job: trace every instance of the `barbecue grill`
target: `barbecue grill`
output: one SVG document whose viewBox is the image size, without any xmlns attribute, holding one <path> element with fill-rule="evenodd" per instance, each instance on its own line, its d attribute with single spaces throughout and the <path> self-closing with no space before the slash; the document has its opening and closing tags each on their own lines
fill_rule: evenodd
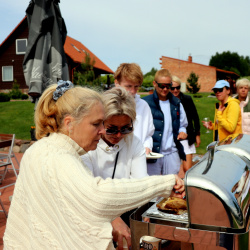
<svg viewBox="0 0 250 250">
<path fill-rule="evenodd" d="M 250 175 L 250 135 L 236 134 L 238 135 L 232 135 L 221 141 L 211 143 L 207 148 L 207 152 L 196 165 L 186 172 L 184 181 L 185 185 L 187 205 L 187 213 L 183 215 L 174 215 L 163 213 L 156 208 L 156 202 L 151 202 L 139 208 L 131 215 L 130 220 L 132 235 L 132 250 L 140 249 L 140 238 L 145 235 L 153 236 L 171 242 L 179 242 L 182 250 L 193 249 L 220 250 L 224 249 L 233 250 L 243 250 L 250 249 L 249 231 Z M 148 217 L 151 221 L 148 223 L 142 221 L 142 217 Z"/>
</svg>

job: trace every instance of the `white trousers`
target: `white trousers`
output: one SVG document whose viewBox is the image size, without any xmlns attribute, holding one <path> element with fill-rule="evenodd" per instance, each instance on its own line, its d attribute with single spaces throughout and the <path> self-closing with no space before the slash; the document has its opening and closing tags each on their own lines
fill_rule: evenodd
<svg viewBox="0 0 250 250">
<path fill-rule="evenodd" d="M 174 174 L 178 174 L 180 169 L 181 161 L 181 160 L 177 151 L 170 154 L 168 154 L 161 158 L 157 159 L 158 160 L 154 163 L 147 163 L 147 170 L 149 175 L 161 175 Z"/>
</svg>

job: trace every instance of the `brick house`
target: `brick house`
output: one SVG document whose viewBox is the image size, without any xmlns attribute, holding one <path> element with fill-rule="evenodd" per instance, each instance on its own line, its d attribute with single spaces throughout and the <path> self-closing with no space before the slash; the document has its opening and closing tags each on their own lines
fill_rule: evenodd
<svg viewBox="0 0 250 250">
<path fill-rule="evenodd" d="M 192 62 L 192 56 L 189 56 L 187 61 L 163 56 L 159 59 L 161 60 L 160 64 L 162 65 L 162 68 L 166 68 L 170 71 L 172 75 L 176 75 L 177 76 L 181 79 L 182 83 L 187 83 L 187 79 L 192 71 L 197 75 L 199 76 L 198 84 L 200 84 L 201 85 L 200 92 L 211 92 L 211 90 L 217 80 L 225 79 L 230 76 L 235 82 L 239 77 L 239 75 L 233 72 L 229 71 L 222 70 L 212 66 L 208 66 Z M 184 84 L 184 89 L 182 85 L 182 91 L 186 89 Z"/>
<path fill-rule="evenodd" d="M 2 43 L 0 46 L 0 65 L 1 69 L 0 74 L 0 92 L 8 92 L 12 87 L 15 80 L 23 92 L 27 93 L 28 89 L 24 78 L 23 69 L 22 65 L 27 45 L 28 32 L 28 24 L 27 19 L 25 16 L 23 19 L 17 26 Z M 74 70 L 81 70 L 81 63 L 85 60 L 86 52 L 90 55 L 91 60 L 95 60 L 94 68 L 94 72 L 96 77 L 102 74 L 113 74 L 114 72 L 106 65 L 102 61 L 80 42 L 68 36 L 67 37 L 64 46 L 66 56 L 69 70 L 69 77 L 72 82 Z"/>
</svg>

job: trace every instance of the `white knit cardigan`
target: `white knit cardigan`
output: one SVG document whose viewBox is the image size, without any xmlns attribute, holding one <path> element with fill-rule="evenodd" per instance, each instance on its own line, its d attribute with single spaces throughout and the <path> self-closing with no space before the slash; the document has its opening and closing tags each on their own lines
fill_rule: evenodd
<svg viewBox="0 0 250 250">
<path fill-rule="evenodd" d="M 113 249 L 112 238 L 112 230 L 111 221 L 125 212 L 142 205 L 151 200 L 153 197 L 161 195 L 168 197 L 175 183 L 175 175 L 146 177 L 142 179 L 109 179 L 104 180 L 100 177 L 93 177 L 89 169 L 83 165 L 80 156 L 86 152 L 76 143 L 67 136 L 62 134 L 53 133 L 48 137 L 42 139 L 33 144 L 25 153 L 21 162 L 20 173 L 16 183 L 13 197 L 9 212 L 4 239 L 4 249 L 23 249 L 27 250 L 52 249 Z"/>
</svg>

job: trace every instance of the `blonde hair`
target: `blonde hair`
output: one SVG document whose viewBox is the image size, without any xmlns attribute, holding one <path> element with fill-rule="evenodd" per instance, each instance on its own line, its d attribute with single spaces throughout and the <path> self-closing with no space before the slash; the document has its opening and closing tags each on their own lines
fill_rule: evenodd
<svg viewBox="0 0 250 250">
<path fill-rule="evenodd" d="M 119 84 L 121 82 L 123 78 L 127 79 L 127 80 L 137 84 L 141 85 L 143 81 L 143 74 L 139 65 L 135 63 L 122 63 L 117 69 L 114 74 L 114 78 L 118 81 Z"/>
<path fill-rule="evenodd" d="M 248 86 L 249 89 L 250 87 L 250 81 L 246 78 L 241 78 L 243 79 L 238 79 L 236 82 L 236 86 L 237 88 L 243 86 Z"/>
<path fill-rule="evenodd" d="M 105 109 L 106 119 L 107 119 L 115 115 L 126 115 L 130 117 L 132 121 L 134 121 L 136 117 L 136 107 L 134 97 L 127 91 L 123 88 L 119 87 L 115 87 L 111 89 L 104 92 L 102 98 L 103 96 L 103 100 Z"/>
<path fill-rule="evenodd" d="M 180 85 L 181 85 L 181 81 L 180 78 L 179 78 L 176 76 L 172 76 L 172 82 L 175 82 L 179 84 Z"/>
<path fill-rule="evenodd" d="M 157 71 L 154 78 L 154 81 L 158 81 L 160 79 L 158 78 L 165 77 L 170 77 L 172 80 L 172 76 L 170 72 L 166 69 L 161 69 Z"/>
<path fill-rule="evenodd" d="M 56 90 L 57 84 L 53 84 L 48 87 L 43 93 L 38 102 L 35 113 L 36 138 L 39 139 L 50 134 L 54 132 L 64 132 L 62 128 L 63 126 L 63 119 L 68 115 L 74 118 L 75 122 L 80 122 L 84 116 L 86 116 L 94 105 L 99 102 L 102 103 L 101 95 L 97 92 L 93 90 L 77 86 L 68 90 L 56 101 L 53 98 L 53 92 Z"/>
</svg>

